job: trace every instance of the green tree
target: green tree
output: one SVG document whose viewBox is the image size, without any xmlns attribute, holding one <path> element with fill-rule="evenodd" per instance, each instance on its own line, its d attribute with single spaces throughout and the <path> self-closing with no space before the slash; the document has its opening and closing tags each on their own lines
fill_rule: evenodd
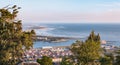
<svg viewBox="0 0 120 65">
<path fill-rule="evenodd" d="M 43 55 L 42 59 L 37 59 L 37 62 L 41 65 L 54 65 L 52 63 L 52 59 L 50 57 L 44 56 Z"/>
<path fill-rule="evenodd" d="M 78 65 L 80 64 L 83 65 L 87 65 L 91 64 L 94 65 L 98 65 L 96 64 L 98 63 L 94 62 L 100 58 L 100 39 L 99 34 L 97 35 L 95 35 L 93 31 L 92 31 L 90 35 L 86 41 L 84 42 L 82 42 L 78 41 L 74 43 L 71 47 L 71 52 L 72 50 L 74 57 L 75 55 L 75 59 L 77 59 L 77 61 Z"/>
<path fill-rule="evenodd" d="M 120 65 L 120 56 L 118 56 L 120 55 L 116 56 L 116 61 L 115 65 Z"/>
<path fill-rule="evenodd" d="M 17 14 L 18 13 L 18 9 L 20 9 L 20 7 L 18 7 L 15 5 L 12 7 L 10 7 L 8 6 L 0 9 L 1 14 L 0 15 L 1 15 L 0 18 L 0 65 L 16 65 L 20 60 L 23 54 L 23 51 L 27 49 L 30 49 L 33 45 L 33 41 L 32 37 L 33 33 L 32 34 L 30 30 L 29 32 L 22 31 L 22 25 L 21 20 L 16 20 Z"/>
<path fill-rule="evenodd" d="M 99 60 L 101 64 L 102 65 L 113 65 L 113 62 L 111 61 L 113 61 L 111 57 L 110 56 L 107 56 L 100 58 L 100 60 Z"/>
<path fill-rule="evenodd" d="M 116 58 L 115 63 L 114 65 L 120 65 L 120 50 L 119 50 L 115 53 L 117 54 Z"/>
<path fill-rule="evenodd" d="M 89 36 L 87 40 L 86 39 L 86 43 L 88 41 L 93 41 L 98 43 L 99 44 L 100 44 L 100 40 L 101 42 L 99 32 L 97 35 L 93 32 L 95 31 L 92 31 Z"/>
<path fill-rule="evenodd" d="M 60 65 L 73 65 L 73 63 L 71 59 L 72 58 L 67 57 L 69 58 L 65 57 L 64 57 L 61 62 Z"/>
<path fill-rule="evenodd" d="M 39 60 L 38 58 L 37 61 L 40 65 L 41 61 L 40 58 Z"/>
</svg>

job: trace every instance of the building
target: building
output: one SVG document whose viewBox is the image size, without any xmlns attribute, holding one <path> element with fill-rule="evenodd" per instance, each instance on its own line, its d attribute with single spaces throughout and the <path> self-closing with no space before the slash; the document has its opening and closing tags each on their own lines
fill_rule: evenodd
<svg viewBox="0 0 120 65">
<path fill-rule="evenodd" d="M 39 63 L 35 62 L 23 62 L 18 65 L 41 65 Z"/>
</svg>

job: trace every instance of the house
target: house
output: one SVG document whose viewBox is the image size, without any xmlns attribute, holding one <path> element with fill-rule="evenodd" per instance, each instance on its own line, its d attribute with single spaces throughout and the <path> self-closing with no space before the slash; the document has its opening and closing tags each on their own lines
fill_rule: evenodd
<svg viewBox="0 0 120 65">
<path fill-rule="evenodd" d="M 23 62 L 18 65 L 41 65 L 39 63 L 35 62 L 31 61 L 33 62 Z"/>
</svg>

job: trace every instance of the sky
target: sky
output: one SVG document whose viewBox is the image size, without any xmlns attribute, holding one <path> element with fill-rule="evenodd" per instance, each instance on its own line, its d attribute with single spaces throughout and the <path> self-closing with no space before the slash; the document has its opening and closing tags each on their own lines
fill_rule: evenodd
<svg viewBox="0 0 120 65">
<path fill-rule="evenodd" d="M 8 5 L 13 6 L 11 5 L 16 5 L 20 7 L 22 8 L 19 11 L 18 18 L 22 20 L 24 22 L 41 23 L 120 23 L 120 0 L 0 0 L 0 8 L 4 7 Z"/>
</svg>

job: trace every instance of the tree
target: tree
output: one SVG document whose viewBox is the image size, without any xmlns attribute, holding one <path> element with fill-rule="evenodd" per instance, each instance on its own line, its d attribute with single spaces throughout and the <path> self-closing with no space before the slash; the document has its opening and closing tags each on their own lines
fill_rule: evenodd
<svg viewBox="0 0 120 65">
<path fill-rule="evenodd" d="M 120 55 L 116 56 L 116 61 L 115 65 L 120 65 L 120 56 L 118 56 Z"/>
<path fill-rule="evenodd" d="M 105 57 L 100 58 L 100 60 L 99 60 L 101 64 L 102 65 L 113 65 L 113 62 L 111 61 L 113 61 L 111 57 L 106 55 Z"/>
<path fill-rule="evenodd" d="M 38 58 L 37 61 L 40 65 L 41 61 L 40 58 L 39 60 Z"/>
<path fill-rule="evenodd" d="M 98 42 L 96 43 L 100 44 L 100 40 L 101 42 L 99 32 L 97 35 L 93 32 L 95 31 L 92 31 L 89 36 L 87 40 L 86 39 L 86 43 L 88 41 Z"/>
<path fill-rule="evenodd" d="M 60 65 L 73 65 L 71 58 L 67 57 L 64 57 L 61 62 Z"/>
<path fill-rule="evenodd" d="M 92 31 L 90 35 L 86 41 L 84 42 L 82 42 L 78 41 L 74 43 L 71 47 L 71 51 L 72 51 L 75 58 L 76 60 L 77 58 L 77 61 L 78 65 L 80 64 L 83 65 L 88 65 L 89 64 L 96 65 L 98 64 L 94 61 L 97 61 L 100 57 L 100 39 L 99 35 L 95 35 L 93 31 Z"/>
<path fill-rule="evenodd" d="M 37 62 L 41 65 L 54 65 L 52 63 L 52 59 L 50 57 L 44 56 L 43 55 L 42 59 L 37 59 Z"/>
<path fill-rule="evenodd" d="M 116 60 L 115 59 L 115 64 L 113 65 L 120 65 L 120 50 L 119 50 L 115 53 L 117 53 Z"/>
<path fill-rule="evenodd" d="M 22 25 L 21 20 L 16 20 L 17 15 L 18 11 L 19 8 L 20 10 L 20 7 L 18 7 L 15 5 L 12 7 L 10 7 L 8 6 L 1 9 L 0 10 L 1 14 L 0 19 L 0 65 L 16 65 L 20 60 L 23 54 L 23 51 L 27 49 L 30 49 L 33 45 L 33 41 L 32 37 L 33 33 L 30 32 L 32 31 L 26 32 L 27 31 L 22 31 Z"/>
</svg>

